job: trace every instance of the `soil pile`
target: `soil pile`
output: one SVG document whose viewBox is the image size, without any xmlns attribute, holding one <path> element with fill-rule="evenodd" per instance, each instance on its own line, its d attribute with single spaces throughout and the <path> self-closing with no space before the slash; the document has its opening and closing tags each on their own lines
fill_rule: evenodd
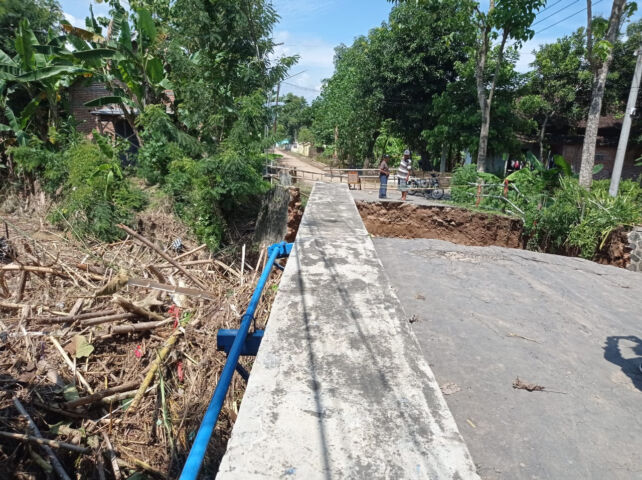
<svg viewBox="0 0 642 480">
<path fill-rule="evenodd" d="M 188 229 L 169 214 L 147 213 L 140 217 L 136 231 L 126 229 L 127 239 L 113 244 L 80 242 L 51 228 L 45 221 L 26 214 L 1 215 L 8 228 L 11 257 L 0 263 L 0 467 L 18 478 L 54 478 L 51 459 L 34 438 L 37 434 L 19 410 L 21 405 L 50 444 L 61 466 L 73 478 L 127 478 L 137 472 L 153 477 L 176 478 L 184 462 L 227 356 L 215 350 L 217 329 L 238 327 L 266 258 L 264 250 L 243 256 L 235 249 L 213 256 L 186 233 Z M 235 375 L 203 468 L 204 474 L 216 473 L 245 387 L 244 380 Z M 264 327 L 281 272 L 275 269 L 256 314 L 256 328 Z M 247 358 L 242 365 L 250 370 Z"/>
<path fill-rule="evenodd" d="M 468 246 L 496 246 L 514 248 L 524 248 L 522 233 L 523 229 L 521 220 L 510 217 L 480 213 L 460 208 L 436 206 L 415 205 L 411 203 L 391 202 L 372 203 L 368 202 L 357 202 L 357 206 L 366 228 L 371 235 L 382 237 L 438 239 Z"/>
</svg>

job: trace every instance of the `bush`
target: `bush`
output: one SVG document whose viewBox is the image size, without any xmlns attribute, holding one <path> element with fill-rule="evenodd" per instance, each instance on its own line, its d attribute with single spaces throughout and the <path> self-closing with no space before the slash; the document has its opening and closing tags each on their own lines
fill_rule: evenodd
<svg viewBox="0 0 642 480">
<path fill-rule="evenodd" d="M 68 177 L 65 183 L 61 202 L 51 215 L 51 221 L 65 228 L 71 228 L 76 236 L 91 235 L 105 241 L 112 241 L 123 237 L 123 232 L 115 226 L 119 223 L 129 223 L 133 218 L 134 212 L 142 209 L 146 204 L 145 194 L 130 183 L 122 174 L 118 151 L 110 147 L 107 140 L 96 137 L 97 143 L 85 141 L 67 150 L 63 155 L 64 163 L 68 171 Z"/>
<path fill-rule="evenodd" d="M 562 177 L 558 188 L 553 193 L 550 204 L 535 212 L 525 222 L 526 230 L 531 236 L 528 246 L 551 252 L 576 254 L 588 259 L 592 259 L 612 231 L 620 226 L 632 226 L 642 221 L 642 189 L 638 183 L 629 180 L 621 181 L 619 194 L 615 199 L 608 194 L 609 180 L 594 181 L 591 191 L 584 190 L 575 178 Z"/>
<path fill-rule="evenodd" d="M 28 146 L 11 147 L 7 152 L 12 156 L 17 176 L 27 183 L 32 184 L 37 180 L 41 181 L 43 189 L 48 193 L 54 193 L 65 181 L 67 174 L 67 170 L 62 155 L 56 152 L 50 151 L 42 147 L 40 143 L 36 143 Z"/>
<path fill-rule="evenodd" d="M 229 147 L 218 154 L 196 160 L 188 158 L 173 161 L 169 166 L 169 172 L 165 180 L 164 189 L 172 196 L 177 214 L 193 227 L 197 237 L 212 249 L 216 249 L 224 238 L 227 228 L 227 221 L 234 216 L 244 204 L 250 203 L 253 197 L 267 190 L 267 183 L 263 181 L 260 173 L 262 169 L 262 159 L 258 156 L 244 155 Z"/>
</svg>

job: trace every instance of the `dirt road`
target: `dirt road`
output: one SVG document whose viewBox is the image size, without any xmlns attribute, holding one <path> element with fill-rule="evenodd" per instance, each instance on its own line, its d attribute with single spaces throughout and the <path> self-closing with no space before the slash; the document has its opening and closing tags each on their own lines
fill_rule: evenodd
<svg viewBox="0 0 642 480">
<path fill-rule="evenodd" d="M 280 165 L 289 167 L 308 172 L 323 174 L 325 173 L 322 164 L 291 153 L 283 150 L 276 150 L 277 153 L 283 156 L 279 161 Z"/>
</svg>

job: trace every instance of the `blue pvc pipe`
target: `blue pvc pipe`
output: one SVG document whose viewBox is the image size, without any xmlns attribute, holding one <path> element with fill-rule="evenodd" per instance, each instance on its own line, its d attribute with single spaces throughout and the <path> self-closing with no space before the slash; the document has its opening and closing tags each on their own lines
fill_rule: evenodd
<svg viewBox="0 0 642 480">
<path fill-rule="evenodd" d="M 271 246 L 268 250 L 269 257 L 250 302 L 246 312 L 242 318 L 241 324 L 233 344 L 230 350 L 229 355 L 214 393 L 205 414 L 179 479 L 184 480 L 195 480 L 198 476 L 213 430 L 216 424 L 239 359 L 242 348 L 244 344 L 263 290 L 276 259 L 289 253 L 291 246 L 283 242 Z"/>
</svg>

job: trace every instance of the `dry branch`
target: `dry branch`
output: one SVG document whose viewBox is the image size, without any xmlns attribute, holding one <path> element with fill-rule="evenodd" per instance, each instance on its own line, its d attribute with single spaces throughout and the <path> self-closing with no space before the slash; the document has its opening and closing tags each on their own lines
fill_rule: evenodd
<svg viewBox="0 0 642 480">
<path fill-rule="evenodd" d="M 135 313 L 122 313 L 106 316 L 93 318 L 81 321 L 81 324 L 85 327 L 94 326 L 106 323 L 122 320 L 133 319 L 139 316 Z"/>
<path fill-rule="evenodd" d="M 135 324 L 118 325 L 111 328 L 108 335 L 99 338 L 103 339 L 109 337 L 112 335 L 118 335 L 130 333 L 146 331 L 155 329 L 173 322 L 173 318 L 169 318 L 162 321 L 152 322 L 142 322 Z"/>
<path fill-rule="evenodd" d="M 106 397 L 110 396 L 114 394 L 129 391 L 138 386 L 141 382 L 136 380 L 137 381 L 132 381 L 94 393 L 94 394 L 71 401 L 65 403 L 64 406 L 68 408 L 72 408 L 84 405 L 95 403 Z"/>
<path fill-rule="evenodd" d="M 150 311 L 140 306 L 121 296 L 115 295 L 113 301 L 119 305 L 125 310 L 145 318 L 149 320 L 156 321 L 163 321 L 165 318 L 161 315 Z"/>
<path fill-rule="evenodd" d="M 164 359 L 177 341 L 180 334 L 182 333 L 180 329 L 176 329 L 172 334 L 165 342 L 163 346 L 158 353 L 157 357 L 151 365 L 151 367 L 147 373 L 144 380 L 134 398 L 128 410 L 128 413 L 135 411 L 140 403 L 145 393 L 147 388 L 151 383 L 159 367 L 162 363 Z"/>
<path fill-rule="evenodd" d="M 71 480 L 63 468 L 59 460 L 49 445 L 42 444 L 42 447 L 51 461 L 54 468 L 61 479 L 66 480 Z M 14 397 L 13 402 L 18 412 L 26 418 L 31 429 L 35 436 L 42 439 L 43 437 L 35 423 L 19 400 Z"/>
<path fill-rule="evenodd" d="M 82 375 L 75 367 L 73 363 L 69 358 L 67 354 L 64 350 L 60 344 L 53 336 L 48 336 L 65 361 L 71 372 L 77 376 L 79 381 L 91 395 L 94 393 L 93 390 L 87 382 Z"/>
<path fill-rule="evenodd" d="M 155 282 L 145 279 L 130 279 L 128 282 L 129 285 L 152 289 L 168 292 L 174 294 L 180 294 L 193 297 L 206 299 L 214 301 L 218 299 L 214 295 L 202 290 L 195 289 L 176 286 Z"/>
<path fill-rule="evenodd" d="M 0 437 L 10 438 L 16 440 L 33 443 L 41 445 L 47 445 L 56 448 L 61 448 L 81 453 L 88 453 L 89 448 L 49 439 L 36 437 L 30 435 L 22 434 L 0 431 Z"/>
<path fill-rule="evenodd" d="M 184 268 L 175 261 L 154 244 L 144 237 L 131 229 L 125 225 L 119 224 L 117 226 L 136 239 L 147 246 L 152 249 L 157 253 L 169 263 L 173 265 L 181 271 L 185 276 L 202 289 L 206 289 L 206 286 L 200 281 L 187 272 Z"/>
</svg>

